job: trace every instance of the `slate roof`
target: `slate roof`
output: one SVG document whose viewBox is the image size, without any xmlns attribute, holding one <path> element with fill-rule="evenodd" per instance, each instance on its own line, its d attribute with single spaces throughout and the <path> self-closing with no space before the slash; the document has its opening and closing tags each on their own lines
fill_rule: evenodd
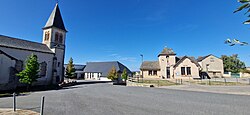
<svg viewBox="0 0 250 115">
<path fill-rule="evenodd" d="M 0 54 L 3 54 L 12 60 L 18 61 L 17 60 L 19 59 L 16 59 L 16 58 L 9 55 L 1 50 L 0 49 Z"/>
<path fill-rule="evenodd" d="M 159 62 L 157 61 L 144 61 L 141 66 L 140 69 L 143 70 L 160 70 Z"/>
<path fill-rule="evenodd" d="M 46 24 L 43 29 L 50 28 L 51 27 L 55 27 L 65 31 L 67 31 L 64 25 L 64 24 L 60 11 L 58 4 L 59 3 L 57 3 L 48 20 Z"/>
<path fill-rule="evenodd" d="M 222 59 L 218 57 L 217 57 L 212 54 L 209 54 L 209 55 L 201 57 L 200 57 L 196 60 L 199 62 L 205 59 L 210 56 L 213 56 L 219 59 Z"/>
<path fill-rule="evenodd" d="M 0 46 L 4 47 L 13 48 L 25 50 L 40 52 L 45 53 L 53 53 L 47 46 L 47 45 L 40 43 L 24 40 L 16 38 L 0 35 Z"/>
<path fill-rule="evenodd" d="M 193 58 L 191 57 L 185 56 L 183 57 L 173 66 L 176 67 L 183 62 L 186 58 L 190 59 L 190 61 L 196 65 L 198 67 L 200 67 L 199 63 Z"/>
<path fill-rule="evenodd" d="M 74 64 L 74 67 L 76 71 L 83 71 L 86 66 L 87 65 L 84 65 Z M 66 69 L 68 64 L 64 64 L 64 68 Z"/>
<path fill-rule="evenodd" d="M 176 53 L 172 50 L 174 49 L 168 48 L 165 47 L 162 52 L 157 56 L 159 57 L 161 55 L 176 55 Z"/>
<path fill-rule="evenodd" d="M 84 72 L 90 72 L 88 73 L 98 72 L 102 73 L 102 76 L 107 76 L 108 73 L 114 65 L 115 69 L 116 67 L 116 71 L 122 73 L 124 69 L 126 69 L 128 74 L 131 74 L 131 71 L 124 65 L 117 61 L 113 61 L 109 62 L 87 62 L 86 66 L 84 70 Z"/>
<path fill-rule="evenodd" d="M 202 56 L 198 57 L 197 61 L 199 62 L 210 56 L 211 54 L 206 56 L 200 57 Z"/>
</svg>

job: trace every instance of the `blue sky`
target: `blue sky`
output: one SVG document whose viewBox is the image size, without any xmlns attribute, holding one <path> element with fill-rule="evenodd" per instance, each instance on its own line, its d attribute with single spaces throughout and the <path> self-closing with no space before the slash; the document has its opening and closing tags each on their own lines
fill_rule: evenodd
<svg viewBox="0 0 250 115">
<path fill-rule="evenodd" d="M 224 44 L 224 40 L 228 38 L 236 38 L 242 41 L 250 42 L 250 34 L 249 25 L 243 25 L 242 22 L 248 18 L 242 12 L 234 14 L 232 13 L 240 4 L 235 0 L 199 0 L 199 2 L 196 0 L 60 0 L 59 5 L 64 21 L 67 31 L 68 29 L 66 44 L 66 55 L 65 62 L 67 63 L 71 56 L 76 64 L 84 64 L 93 61 L 113 61 L 118 60 L 127 66 L 132 70 L 138 70 L 141 63 L 140 53 L 144 55 L 144 60 L 157 60 L 157 55 L 166 46 L 172 48 L 177 54 L 177 56 L 204 56 L 209 54 L 213 54 L 217 56 L 226 55 L 239 54 L 240 59 L 244 61 L 250 67 L 250 46 L 238 46 L 230 47 Z M 0 3 L 0 34 L 38 42 L 42 40 L 42 28 L 45 24 L 56 3 L 54 0 L 1 0 Z"/>
</svg>

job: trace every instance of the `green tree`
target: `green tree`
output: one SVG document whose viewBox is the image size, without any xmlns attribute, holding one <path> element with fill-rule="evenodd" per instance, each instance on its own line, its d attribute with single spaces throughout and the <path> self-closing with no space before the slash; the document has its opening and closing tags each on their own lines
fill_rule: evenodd
<svg viewBox="0 0 250 115">
<path fill-rule="evenodd" d="M 246 69 L 244 69 L 240 72 L 245 73 L 246 73 L 250 74 L 250 70 Z"/>
<path fill-rule="evenodd" d="M 22 83 L 28 84 L 27 85 L 27 90 L 30 90 L 30 86 L 31 87 L 33 82 L 38 81 L 36 80 L 41 77 L 38 75 L 39 71 L 39 65 L 37 56 L 33 54 L 32 54 L 27 58 L 26 62 L 25 67 L 26 68 L 17 74 L 16 74 L 20 79 L 18 80 Z"/>
<path fill-rule="evenodd" d="M 127 75 L 127 71 L 124 67 L 123 72 L 121 76 L 122 76 L 122 79 L 127 80 L 128 74 Z"/>
<path fill-rule="evenodd" d="M 107 78 L 113 81 L 118 80 L 118 75 L 115 67 L 113 65 L 107 76 Z"/>
<path fill-rule="evenodd" d="M 72 57 L 71 57 L 68 64 L 66 68 L 66 77 L 70 78 L 74 78 L 75 76 L 75 70 Z"/>
<path fill-rule="evenodd" d="M 242 71 L 243 70 L 245 70 L 246 66 L 245 68 L 245 63 L 241 61 L 238 59 L 238 55 L 236 54 L 235 54 L 231 56 L 222 55 L 222 57 L 221 57 L 223 61 L 224 67 L 224 71 L 229 72 L 238 73 Z"/>
<path fill-rule="evenodd" d="M 250 0 L 238 0 L 238 3 L 239 1 L 242 5 L 235 10 L 234 13 L 244 10 L 248 10 L 245 12 L 245 15 L 249 13 L 250 11 Z M 243 23 L 245 24 L 249 24 L 250 22 L 250 20 L 248 20 Z M 248 17 L 249 17 L 249 16 L 248 15 Z"/>
</svg>

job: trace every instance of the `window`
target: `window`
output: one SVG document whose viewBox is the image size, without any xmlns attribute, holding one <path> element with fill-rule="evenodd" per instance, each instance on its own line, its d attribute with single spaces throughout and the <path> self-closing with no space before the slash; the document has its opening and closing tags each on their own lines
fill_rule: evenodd
<svg viewBox="0 0 250 115">
<path fill-rule="evenodd" d="M 45 41 L 48 41 L 49 39 L 49 35 L 50 35 L 49 31 L 46 31 L 45 34 Z"/>
<path fill-rule="evenodd" d="M 191 67 L 187 67 L 186 69 L 187 73 L 187 75 L 191 75 Z"/>
<path fill-rule="evenodd" d="M 210 62 L 214 62 L 214 58 L 210 58 Z"/>
<path fill-rule="evenodd" d="M 185 75 L 185 67 L 181 67 L 181 75 Z"/>
<path fill-rule="evenodd" d="M 55 70 L 57 62 L 57 58 L 55 56 L 53 59 L 53 67 Z"/>
<path fill-rule="evenodd" d="M 58 62 L 58 67 L 60 67 L 60 62 Z"/>
<path fill-rule="evenodd" d="M 152 71 L 150 69 L 148 72 L 148 75 L 152 75 Z"/>
<path fill-rule="evenodd" d="M 40 62 L 40 76 L 42 77 L 46 76 L 47 67 L 47 63 L 46 62 L 42 62 L 41 64 Z"/>
<path fill-rule="evenodd" d="M 55 42 L 58 42 L 59 36 L 57 31 L 55 34 Z"/>
<path fill-rule="evenodd" d="M 60 34 L 59 41 L 59 43 L 63 43 L 63 36 L 64 35 Z"/>
<path fill-rule="evenodd" d="M 15 65 L 16 70 L 19 72 L 23 70 L 23 62 L 24 61 L 18 60 Z"/>
<path fill-rule="evenodd" d="M 153 75 L 157 75 L 157 71 L 153 71 Z"/>
</svg>

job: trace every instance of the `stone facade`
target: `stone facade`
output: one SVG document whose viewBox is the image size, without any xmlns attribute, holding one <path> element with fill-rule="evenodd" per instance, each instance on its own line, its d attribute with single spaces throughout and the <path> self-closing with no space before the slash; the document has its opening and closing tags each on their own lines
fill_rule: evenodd
<svg viewBox="0 0 250 115">
<path fill-rule="evenodd" d="M 154 79 L 166 79 L 185 78 L 199 78 L 199 73 L 200 67 L 198 63 L 196 61 L 189 57 L 185 56 L 180 58 L 176 57 L 176 55 L 172 49 L 168 48 L 164 48 L 162 52 L 158 55 L 158 61 L 144 61 L 141 66 L 141 73 L 143 76 L 143 78 Z"/>
<path fill-rule="evenodd" d="M 202 72 L 206 72 L 208 75 L 208 76 L 212 78 L 217 77 L 222 77 L 224 73 L 224 71 L 223 60 L 213 55 L 209 55 L 202 58 L 203 59 L 198 59 L 198 63 L 200 64 L 202 68 Z"/>
</svg>

